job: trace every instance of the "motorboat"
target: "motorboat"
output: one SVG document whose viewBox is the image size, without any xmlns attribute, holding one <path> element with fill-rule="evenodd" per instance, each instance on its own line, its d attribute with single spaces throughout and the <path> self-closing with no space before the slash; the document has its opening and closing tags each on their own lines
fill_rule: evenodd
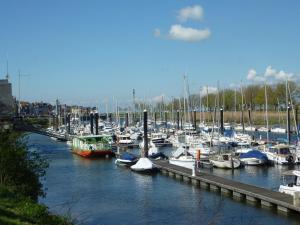
<svg viewBox="0 0 300 225">
<path fill-rule="evenodd" d="M 213 158 L 209 160 L 213 165 L 215 167 L 219 168 L 234 169 L 240 167 L 241 163 L 241 161 L 233 156 L 234 155 L 228 154 L 219 154 L 221 155 L 217 155 Z"/>
<path fill-rule="evenodd" d="M 297 157 L 296 156 L 296 155 L 291 153 L 288 145 L 284 144 L 279 144 L 270 147 L 265 150 L 265 152 L 269 160 L 277 164 L 283 164 L 281 165 L 288 164 L 294 164 Z"/>
<path fill-rule="evenodd" d="M 267 163 L 268 162 L 268 158 L 266 154 L 258 150 L 251 150 L 249 151 L 244 153 L 240 153 L 239 156 L 240 161 L 245 165 L 263 165 Z"/>
<path fill-rule="evenodd" d="M 134 164 L 138 161 L 138 158 L 134 155 L 130 153 L 126 152 L 123 152 L 120 156 L 120 157 L 115 160 L 115 164 L 120 165 L 130 166 Z"/>
<path fill-rule="evenodd" d="M 298 170 L 287 170 L 289 171 L 285 171 L 282 175 L 282 183 L 279 188 L 279 192 L 288 194 L 294 196 L 296 192 L 300 192 L 300 171 Z"/>
</svg>

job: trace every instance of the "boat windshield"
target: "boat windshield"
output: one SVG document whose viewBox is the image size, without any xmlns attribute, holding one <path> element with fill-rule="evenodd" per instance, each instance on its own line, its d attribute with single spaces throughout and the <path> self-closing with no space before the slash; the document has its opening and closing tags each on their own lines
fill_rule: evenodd
<svg viewBox="0 0 300 225">
<path fill-rule="evenodd" d="M 289 148 L 280 148 L 279 150 L 279 154 L 290 154 L 290 152 Z"/>
</svg>

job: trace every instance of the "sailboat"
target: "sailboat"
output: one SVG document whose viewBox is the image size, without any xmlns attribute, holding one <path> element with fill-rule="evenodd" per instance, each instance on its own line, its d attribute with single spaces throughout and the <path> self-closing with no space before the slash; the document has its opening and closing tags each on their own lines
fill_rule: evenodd
<svg viewBox="0 0 300 225">
<path fill-rule="evenodd" d="M 189 155 L 185 147 L 184 149 L 183 146 L 179 146 L 175 152 L 174 152 L 172 157 L 169 159 L 169 163 L 172 164 L 187 168 L 192 169 L 195 167 L 195 158 L 191 155 Z M 186 75 L 184 75 L 184 91 L 185 95 L 188 95 L 185 97 L 184 95 L 184 112 L 185 124 L 186 122 L 186 99 L 187 97 L 187 106 L 189 109 L 189 104 L 188 97 L 189 99 L 186 80 Z M 185 143 L 186 141 L 186 129 L 184 129 L 185 135 Z"/>
</svg>

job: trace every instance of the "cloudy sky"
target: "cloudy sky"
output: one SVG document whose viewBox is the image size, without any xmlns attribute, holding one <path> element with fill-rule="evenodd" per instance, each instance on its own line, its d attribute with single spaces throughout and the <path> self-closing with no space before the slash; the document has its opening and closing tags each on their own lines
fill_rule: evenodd
<svg viewBox="0 0 300 225">
<path fill-rule="evenodd" d="M 64 103 L 90 104 L 94 105 L 106 101 L 112 101 L 113 97 L 120 102 L 130 102 L 133 87 L 138 99 L 157 99 L 163 95 L 166 99 L 183 95 L 183 74 L 187 73 L 191 92 L 199 92 L 205 85 L 212 91 L 218 82 L 221 88 L 239 84 L 241 80 L 245 83 L 266 82 L 277 82 L 286 78 L 297 81 L 300 74 L 300 1 L 258 0 L 247 1 L 233 0 L 213 1 L 209 0 L 197 1 L 183 1 L 166 0 L 162 1 L 118 0 L 88 0 L 53 0 L 49 1 L 31 0 L 2 0 L 0 10 L 0 76 L 4 77 L 6 73 L 6 63 L 8 59 L 10 79 L 13 84 L 14 95 L 18 96 L 18 70 L 21 75 L 21 99 L 32 101 L 41 100 L 54 102 L 57 97 Z"/>
</svg>

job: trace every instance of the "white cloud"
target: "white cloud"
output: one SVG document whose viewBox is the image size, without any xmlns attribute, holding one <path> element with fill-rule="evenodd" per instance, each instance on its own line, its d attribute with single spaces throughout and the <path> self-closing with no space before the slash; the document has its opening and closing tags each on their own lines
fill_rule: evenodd
<svg viewBox="0 0 300 225">
<path fill-rule="evenodd" d="M 275 69 L 274 69 L 270 66 L 269 65 L 266 69 L 265 74 L 266 77 L 271 77 L 275 75 L 277 73 Z"/>
<path fill-rule="evenodd" d="M 252 69 L 248 71 L 247 79 L 249 80 L 253 80 L 257 75 L 257 72 L 253 69 Z"/>
<path fill-rule="evenodd" d="M 287 73 L 282 70 L 278 72 L 275 76 L 276 79 L 281 80 L 293 80 L 294 74 L 290 73 Z"/>
<path fill-rule="evenodd" d="M 207 29 L 200 30 L 202 29 L 197 29 L 186 27 L 176 24 L 177 25 L 172 25 L 169 31 L 169 38 L 173 39 L 174 40 L 179 40 L 189 42 L 195 42 L 203 40 L 209 38 L 211 34 L 210 30 L 206 28 Z"/>
<path fill-rule="evenodd" d="M 261 82 L 265 81 L 265 77 L 259 76 L 257 74 L 256 70 L 252 69 L 251 68 L 248 72 L 247 76 L 247 80 L 248 80 L 256 82 Z"/>
<path fill-rule="evenodd" d="M 268 78 L 268 82 L 276 81 L 283 81 L 287 80 L 294 81 L 298 78 L 292 73 L 286 73 L 285 71 L 281 70 L 279 72 L 271 66 L 268 66 L 266 69 L 264 74 L 262 75 L 258 75 L 256 71 L 257 70 L 251 69 L 249 70 L 247 75 L 247 79 L 253 81 L 258 82 L 262 82 L 267 80 Z"/>
<path fill-rule="evenodd" d="M 294 74 L 292 73 L 286 73 L 286 72 L 282 70 L 281 69 L 278 73 L 276 69 L 274 69 L 270 66 L 269 65 L 266 69 L 264 76 L 269 78 L 273 78 L 277 80 L 294 80 L 295 78 Z"/>
<path fill-rule="evenodd" d="M 152 101 L 156 103 L 164 101 L 165 103 L 166 99 L 166 95 L 165 94 L 161 94 L 161 95 L 153 97 L 152 100 Z"/>
<path fill-rule="evenodd" d="M 161 35 L 160 29 L 156 28 L 155 30 L 154 28 L 154 36 L 156 37 L 160 37 Z"/>
<path fill-rule="evenodd" d="M 178 11 L 178 13 L 177 17 L 180 22 L 185 22 L 190 19 L 193 20 L 200 21 L 203 17 L 204 11 L 203 13 L 203 8 L 199 5 L 193 5 L 195 6 L 190 6 L 183 8 Z"/>
<path fill-rule="evenodd" d="M 206 96 L 208 94 L 213 94 L 217 93 L 218 90 L 217 87 L 207 86 L 205 86 L 201 88 L 200 92 L 201 96 Z"/>
</svg>

